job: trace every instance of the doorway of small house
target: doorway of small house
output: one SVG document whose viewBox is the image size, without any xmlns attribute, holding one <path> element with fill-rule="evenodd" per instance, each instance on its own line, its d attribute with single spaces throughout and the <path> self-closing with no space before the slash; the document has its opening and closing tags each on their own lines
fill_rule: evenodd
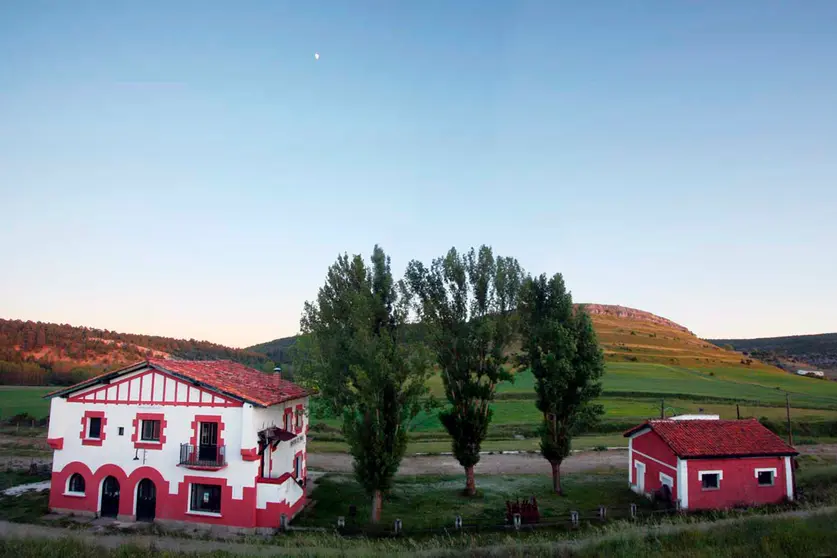
<svg viewBox="0 0 837 558">
<path fill-rule="evenodd" d="M 110 517 L 117 518 L 119 507 L 120 485 L 118 480 L 113 476 L 109 476 L 104 479 L 102 486 L 101 503 L 101 509 L 100 513 L 101 517 Z"/>
<path fill-rule="evenodd" d="M 642 494 L 645 492 L 645 472 L 646 468 L 644 463 L 639 462 L 635 462 L 637 482 L 636 483 L 639 493 Z"/>
<path fill-rule="evenodd" d="M 141 480 L 138 484 L 137 489 L 137 495 L 136 518 L 139 521 L 154 521 L 156 510 L 156 488 L 152 480 L 146 478 Z"/>
<path fill-rule="evenodd" d="M 198 460 L 202 462 L 216 462 L 218 459 L 218 448 L 217 444 L 218 428 L 218 423 L 214 422 L 202 422 L 200 425 L 200 433 L 198 453 Z"/>
</svg>

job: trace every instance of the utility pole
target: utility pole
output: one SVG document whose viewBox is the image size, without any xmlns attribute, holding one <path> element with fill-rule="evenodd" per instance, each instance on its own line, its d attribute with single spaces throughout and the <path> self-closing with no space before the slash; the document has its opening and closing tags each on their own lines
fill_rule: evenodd
<svg viewBox="0 0 837 558">
<path fill-rule="evenodd" d="M 660 413 L 660 417 L 661 419 L 665 419 L 664 408 L 664 399 L 661 399 Z"/>
<path fill-rule="evenodd" d="M 787 420 L 788 440 L 789 445 L 793 446 L 793 438 L 791 426 L 790 408 L 789 403 L 789 393 L 786 393 L 786 412 Z"/>
<path fill-rule="evenodd" d="M 740 410 L 738 402 L 736 405 L 737 419 L 738 420 L 740 420 Z"/>
</svg>

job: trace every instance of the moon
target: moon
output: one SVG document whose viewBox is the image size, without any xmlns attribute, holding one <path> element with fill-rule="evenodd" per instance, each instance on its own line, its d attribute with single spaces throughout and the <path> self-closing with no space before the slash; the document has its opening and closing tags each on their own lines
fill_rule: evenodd
<svg viewBox="0 0 837 558">
<path fill-rule="evenodd" d="M 315 60 L 319 60 L 320 56 L 320 55 L 317 51 L 314 55 Z"/>
</svg>

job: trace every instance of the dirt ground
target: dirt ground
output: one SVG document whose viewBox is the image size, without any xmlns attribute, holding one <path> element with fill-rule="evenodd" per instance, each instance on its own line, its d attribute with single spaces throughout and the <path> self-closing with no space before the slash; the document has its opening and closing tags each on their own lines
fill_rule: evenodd
<svg viewBox="0 0 837 558">
<path fill-rule="evenodd" d="M 477 474 L 551 474 L 551 468 L 548 462 L 538 454 L 494 454 L 483 455 L 475 469 Z M 569 473 L 608 468 L 627 468 L 628 452 L 624 450 L 611 450 L 609 451 L 590 451 L 573 454 L 564 461 L 561 468 L 562 472 Z M 462 473 L 462 468 L 453 456 L 409 456 L 404 458 L 397 474 L 403 476 L 438 474 L 450 475 Z M 330 472 L 352 472 L 351 457 L 346 454 L 323 453 L 308 455 L 308 468 Z M 837 456 L 837 444 L 822 444 L 799 447 L 800 452 L 804 454 Z"/>
<path fill-rule="evenodd" d="M 517 454 L 496 454 L 482 455 L 479 463 L 476 467 L 476 474 L 551 474 L 550 464 L 538 454 L 523 453 Z M 575 453 L 566 459 L 562 465 L 562 472 L 569 473 L 606 468 L 627 468 L 627 450 L 611 450 L 609 451 L 591 451 Z M 406 456 L 402 462 L 397 474 L 402 476 L 425 475 L 453 475 L 462 473 L 462 468 L 452 455 L 434 455 L 432 456 Z M 308 468 L 315 471 L 348 473 L 352 471 L 352 459 L 350 455 L 339 453 L 309 453 L 307 457 Z M 7 455 L 0 455 L 0 467 L 15 469 L 27 469 L 33 462 L 39 465 L 51 463 L 51 457 L 34 457 Z M 837 444 L 821 444 L 797 447 L 802 454 L 837 457 Z"/>
<path fill-rule="evenodd" d="M 477 474 L 551 474 L 551 466 L 539 454 L 494 454 L 482 456 L 475 469 Z M 398 475 L 405 476 L 434 474 L 447 475 L 462 474 L 462 467 L 453 456 L 436 455 L 434 456 L 409 456 L 404 458 L 398 471 Z M 574 472 L 612 467 L 627 467 L 627 450 L 581 452 L 566 458 L 562 466 L 562 472 Z M 312 469 L 333 472 L 352 472 L 352 459 L 350 455 L 333 453 L 308 454 L 308 467 Z"/>
</svg>

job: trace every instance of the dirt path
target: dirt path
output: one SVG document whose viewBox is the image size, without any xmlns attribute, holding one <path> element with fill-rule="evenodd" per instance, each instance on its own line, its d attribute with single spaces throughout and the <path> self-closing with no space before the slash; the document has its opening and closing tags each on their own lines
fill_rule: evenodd
<svg viewBox="0 0 837 558">
<path fill-rule="evenodd" d="M 372 545 L 362 544 L 342 544 L 335 539 L 332 547 L 319 544 L 305 547 L 296 537 L 265 539 L 265 544 L 251 544 L 212 540 L 202 540 L 153 535 L 112 534 L 108 535 L 69 531 L 61 528 L 38 525 L 18 524 L 0 521 L 0 539 L 16 538 L 50 540 L 73 539 L 101 548 L 115 549 L 128 544 L 142 548 L 174 552 L 195 553 L 215 553 L 222 551 L 235 555 L 252 556 L 355 556 L 392 555 L 393 548 L 382 545 L 376 548 Z M 645 536 L 649 534 L 666 535 L 689 531 L 705 531 L 750 520 L 770 521 L 791 518 L 803 518 L 837 511 L 837 506 L 812 510 L 793 511 L 766 516 L 748 516 L 711 522 L 671 524 L 660 526 L 641 526 L 620 532 L 579 539 L 527 544 L 514 543 L 514 549 L 516 555 L 525 550 L 548 550 L 554 552 L 565 550 L 574 550 L 616 539 Z M 465 549 L 458 547 L 415 552 L 410 554 L 427 557 L 460 556 Z M 503 545 L 466 549 L 470 553 L 502 555 Z M 407 555 L 406 548 L 398 555 Z"/>
<path fill-rule="evenodd" d="M 477 474 L 551 474 L 550 464 L 538 454 L 496 454 L 482 456 L 475 469 Z M 406 476 L 436 474 L 445 475 L 459 474 L 463 471 L 462 467 L 453 456 L 438 455 L 434 456 L 409 456 L 404 458 L 398 470 L 398 475 Z M 627 451 L 621 450 L 582 452 L 572 455 L 565 460 L 561 468 L 562 472 L 576 472 L 610 467 L 627 468 Z M 349 454 L 329 453 L 312 453 L 307 456 L 308 468 L 330 472 L 352 472 L 352 458 Z"/>
<path fill-rule="evenodd" d="M 502 454 L 483 455 L 475 470 L 479 474 L 551 474 L 549 463 L 537 454 L 524 453 L 514 454 Z M 589 451 L 576 453 L 567 458 L 562 465 L 562 472 L 578 472 L 612 467 L 619 468 L 627 468 L 627 450 L 611 450 L 609 451 Z M 436 455 L 434 456 L 406 456 L 402 462 L 398 474 L 406 476 L 439 474 L 450 475 L 462 473 L 462 469 L 454 457 L 449 455 Z M 311 453 L 307 456 L 309 469 L 321 471 L 348 473 L 352 471 L 352 460 L 350 455 L 341 453 Z M 39 465 L 52 463 L 50 457 L 34 457 L 0 456 L 0 468 L 27 469 L 33 461 Z M 820 444 L 816 445 L 799 446 L 799 450 L 803 454 L 837 457 L 837 444 Z"/>
</svg>

